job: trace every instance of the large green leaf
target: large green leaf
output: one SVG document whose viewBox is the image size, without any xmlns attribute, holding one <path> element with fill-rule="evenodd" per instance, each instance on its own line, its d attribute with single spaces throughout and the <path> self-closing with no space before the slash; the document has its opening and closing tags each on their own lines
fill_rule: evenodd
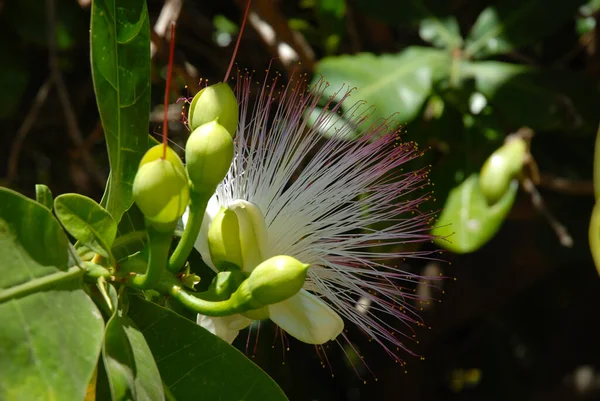
<svg viewBox="0 0 600 401">
<path fill-rule="evenodd" d="M 0 244 L 3 248 L 0 266 L 0 289 L 4 289 L 55 273 L 66 271 L 68 267 L 68 240 L 58 221 L 54 218 L 49 210 L 40 204 L 11 190 L 0 187 L 0 235 L 2 239 Z"/>
<path fill-rule="evenodd" d="M 534 43 L 549 33 L 557 30 L 564 23 L 574 17 L 580 5 L 584 4 L 585 0 L 501 0 L 500 2 L 483 10 L 467 37 L 465 51 L 467 56 L 478 58 L 509 52 L 514 50 L 521 46 Z"/>
<path fill-rule="evenodd" d="M 95 91 L 108 149 L 111 171 L 105 194 L 102 203 L 116 221 L 120 221 L 122 215 L 132 204 L 132 183 L 142 156 L 148 147 L 148 132 L 150 101 L 150 33 L 147 9 L 145 0 L 94 0 L 92 4 L 91 31 L 91 62 Z"/>
<path fill-rule="evenodd" d="M 103 320 L 99 311 L 81 288 L 81 271 L 77 266 L 68 268 L 68 241 L 62 229 L 49 210 L 40 204 L 10 190 L 0 188 L 0 251 L 3 260 L 0 266 L 0 319 L 2 326 L 0 333 L 0 400 L 82 400 L 98 359 L 103 333 Z"/>
<path fill-rule="evenodd" d="M 165 400 L 159 371 L 146 341 L 131 319 L 123 315 L 122 310 L 117 307 L 118 301 L 114 287 L 110 286 L 109 290 L 114 308 L 114 312 L 106 327 L 104 345 L 102 354 L 113 401 L 133 399 L 137 401 L 154 400 Z"/>
<path fill-rule="evenodd" d="M 143 333 L 157 362 L 163 381 L 170 392 L 180 401 L 204 399 L 208 400 L 265 401 L 279 401 L 287 399 L 275 382 L 265 373 L 242 354 L 230 345 L 193 322 L 157 305 L 135 297 L 130 297 L 129 314 Z"/>
<path fill-rule="evenodd" d="M 589 131 L 596 129 L 598 121 L 598 110 L 600 110 L 600 93 L 593 79 L 584 74 L 558 70 L 543 70 L 531 67 L 494 61 L 484 61 L 482 62 L 466 62 L 462 64 L 463 78 L 475 79 L 475 89 L 484 95 L 492 106 L 496 115 L 505 123 L 507 128 L 512 129 L 528 126 L 535 130 L 550 130 Z"/>
<path fill-rule="evenodd" d="M 500 228 L 506 216 L 510 210 L 514 202 L 518 188 L 518 181 L 514 180 L 505 194 L 499 201 L 489 206 L 479 186 L 479 174 L 472 174 L 461 184 L 451 191 L 438 221 L 433 230 L 434 235 L 441 237 L 435 240 L 437 244 L 455 253 L 468 253 L 477 250 L 491 239 Z"/>
<path fill-rule="evenodd" d="M 338 100 L 344 93 L 344 86 L 357 88 L 352 94 L 351 99 L 347 100 L 345 106 L 350 107 L 352 100 L 365 101 L 376 109 L 370 111 L 371 117 L 360 127 L 364 129 L 373 123 L 379 123 L 391 116 L 398 124 L 407 122 L 415 118 L 418 114 L 431 91 L 433 82 L 438 79 L 447 76 L 451 60 L 448 53 L 440 50 L 420 47 L 410 47 L 398 54 L 378 56 L 366 53 L 345 56 L 324 58 L 317 66 L 316 72 L 324 77 L 331 85 L 325 91 L 326 96 L 337 95 Z"/>
<path fill-rule="evenodd" d="M 117 233 L 117 225 L 109 213 L 92 199 L 78 194 L 64 194 L 57 197 L 54 202 L 55 213 L 68 232 L 83 245 L 96 252 L 105 258 L 109 258 L 111 254 L 110 249 Z"/>
</svg>

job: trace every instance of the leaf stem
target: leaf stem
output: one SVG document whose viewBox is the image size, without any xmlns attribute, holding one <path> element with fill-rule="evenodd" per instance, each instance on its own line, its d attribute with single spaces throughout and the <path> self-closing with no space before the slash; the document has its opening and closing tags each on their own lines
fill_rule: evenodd
<svg viewBox="0 0 600 401">
<path fill-rule="evenodd" d="M 159 231 L 150 226 L 148 228 L 149 250 L 149 258 L 146 273 L 134 275 L 129 281 L 131 285 L 137 288 L 144 289 L 154 288 L 163 275 L 167 262 L 172 239 L 172 231 L 165 232 Z"/>
<path fill-rule="evenodd" d="M 191 189 L 190 196 L 189 213 L 187 223 L 180 241 L 170 258 L 167 269 L 172 272 L 179 271 L 187 259 L 194 245 L 200 231 L 202 222 L 207 205 L 212 192 L 197 192 Z"/>
<path fill-rule="evenodd" d="M 145 240 L 147 237 L 147 230 L 139 230 L 137 231 L 133 231 L 118 237 L 114 241 L 111 250 L 113 250 L 123 246 L 125 246 L 131 243 Z"/>
<path fill-rule="evenodd" d="M 197 313 L 208 316 L 228 316 L 234 314 L 246 312 L 252 309 L 256 309 L 264 306 L 253 300 L 248 289 L 242 284 L 232 295 L 229 299 L 218 301 L 210 301 L 202 299 L 187 292 L 182 288 L 180 283 L 172 280 L 166 280 L 159 282 L 156 288 L 159 292 L 170 296 L 179 302 L 185 307 Z M 202 292 L 197 295 L 201 296 Z"/>
<path fill-rule="evenodd" d="M 0 291 L 0 304 L 15 298 L 20 298 L 30 294 L 41 290 L 75 278 L 84 274 L 86 271 L 78 266 L 73 266 L 68 269 L 69 270 L 56 272 L 42 277 L 36 278 L 25 283 Z"/>
</svg>

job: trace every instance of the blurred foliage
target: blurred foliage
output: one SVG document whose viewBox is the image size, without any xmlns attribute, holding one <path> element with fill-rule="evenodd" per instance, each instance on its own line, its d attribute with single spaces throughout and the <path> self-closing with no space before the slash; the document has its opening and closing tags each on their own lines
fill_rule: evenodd
<svg viewBox="0 0 600 401">
<path fill-rule="evenodd" d="M 450 229 L 442 259 L 453 263 L 441 268 L 446 276 L 457 276 L 457 282 L 448 281 L 443 301 L 422 312 L 431 329 L 416 332 L 420 341 L 409 346 L 427 359 L 421 363 L 407 355 L 408 369 L 392 361 L 352 327 L 348 333 L 355 349 L 327 347 L 325 360 L 309 347 L 278 338 L 275 345 L 271 328 L 262 326 L 260 337 L 239 338 L 236 342 L 275 378 L 292 400 L 316 399 L 327 400 L 440 400 L 560 400 L 599 398 L 600 345 L 594 328 L 599 302 L 600 284 L 590 254 L 599 232 L 590 216 L 594 202 L 593 184 L 594 144 L 600 116 L 599 0 L 417 0 L 392 2 L 383 0 L 304 0 L 294 1 L 254 0 L 255 6 L 280 39 L 302 55 L 302 64 L 288 67 L 254 29 L 247 29 L 236 64 L 256 72 L 258 82 L 271 63 L 287 77 L 297 67 L 316 79 L 323 73 L 333 95 L 343 84 L 356 88 L 351 97 L 374 106 L 373 122 L 391 116 L 407 137 L 429 149 L 420 161 L 430 166 L 436 201 L 430 208 L 442 211 L 438 225 Z M 0 1 L 0 129 L 3 184 L 34 196 L 34 183 L 48 184 L 56 195 L 73 190 L 99 200 L 104 188 L 82 161 L 82 152 L 89 151 L 102 174 L 108 175 L 108 156 L 102 139 L 89 62 L 89 7 L 72 0 L 56 0 L 56 26 L 59 63 L 84 142 L 78 145 L 69 138 L 64 108 L 53 83 L 45 96 L 42 90 L 49 77 L 46 1 Z M 228 64 L 241 15 L 238 1 L 184 2 L 178 21 L 176 68 L 172 101 L 196 91 L 198 79 L 220 80 Z M 535 181 L 546 208 L 573 235 L 573 249 L 562 248 L 551 225 L 527 192 L 518 189 L 515 181 L 497 202 L 490 204 L 482 193 L 476 177 L 487 159 L 503 146 L 506 136 L 526 127 L 534 131 L 530 153 L 540 171 L 538 182 L 524 166 L 515 179 Z M 162 100 L 166 54 L 161 45 L 152 60 L 150 104 L 155 112 Z M 150 26 L 154 26 L 165 3 L 161 0 L 149 0 Z M 182 125 L 172 123 L 172 139 L 179 144 L 187 135 Z M 135 231 L 134 219 L 123 219 L 118 232 Z M 303 38 L 307 51 L 287 36 L 286 27 Z M 473 225 L 486 228 L 479 234 L 464 234 Z M 152 133 L 160 121 L 150 114 Z M 51 194 L 39 188 L 40 197 L 51 199 Z M 411 266 L 417 274 L 426 266 Z M 179 120 L 178 107 L 171 120 Z M 9 175 L 11 162 L 17 173 Z M 366 357 L 367 369 L 358 355 Z"/>
</svg>

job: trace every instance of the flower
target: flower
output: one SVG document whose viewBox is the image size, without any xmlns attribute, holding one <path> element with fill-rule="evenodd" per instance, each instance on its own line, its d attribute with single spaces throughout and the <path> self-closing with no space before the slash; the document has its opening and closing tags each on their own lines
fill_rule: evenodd
<svg viewBox="0 0 600 401">
<path fill-rule="evenodd" d="M 262 260 L 278 255 L 289 255 L 310 266 L 304 288 L 296 295 L 283 302 L 268 307 L 268 316 L 285 331 L 304 342 L 319 344 L 335 338 L 343 329 L 342 317 L 355 325 L 393 354 L 390 348 L 407 348 L 396 335 L 398 326 L 420 324 L 417 308 L 410 303 L 417 296 L 402 291 L 401 283 L 421 281 L 420 276 L 400 270 L 393 264 L 404 257 L 426 257 L 427 251 L 416 252 L 403 249 L 405 244 L 431 241 L 430 228 L 433 215 L 419 211 L 418 206 L 431 195 L 416 193 L 427 184 L 427 169 L 405 172 L 401 166 L 422 154 L 414 142 L 402 142 L 397 131 L 388 129 L 387 121 L 370 127 L 355 140 L 347 140 L 357 128 L 366 125 L 369 109 L 363 110 L 360 102 L 344 111 L 342 107 L 352 90 L 339 90 L 321 107 L 327 85 L 322 79 L 307 92 L 303 80 L 295 80 L 278 91 L 276 83 L 262 86 L 256 104 L 250 106 L 250 78 L 245 76 L 237 88 L 240 105 L 240 120 L 235 141 L 235 156 L 228 173 L 209 203 L 196 245 L 206 263 L 213 268 L 208 245 L 208 230 L 211 222 L 222 208 L 234 209 L 246 204 L 259 211 L 266 233 L 255 241 L 264 244 L 260 250 Z M 230 342 L 252 320 L 244 315 L 221 318 L 198 316 L 199 324 Z"/>
</svg>

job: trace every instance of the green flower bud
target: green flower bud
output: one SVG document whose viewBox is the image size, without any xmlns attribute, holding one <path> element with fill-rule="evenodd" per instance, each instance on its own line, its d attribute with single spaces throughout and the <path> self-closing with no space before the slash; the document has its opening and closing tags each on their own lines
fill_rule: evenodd
<svg viewBox="0 0 600 401">
<path fill-rule="evenodd" d="M 242 253 L 240 244 L 238 220 L 234 211 L 225 208 L 222 208 L 212 221 L 208 233 L 208 239 L 211 261 L 220 271 L 229 269 L 233 266 L 239 269 L 243 266 Z"/>
<path fill-rule="evenodd" d="M 238 200 L 230 203 L 229 208 L 222 208 L 211 223 L 208 232 L 208 244 L 212 263 L 220 270 L 228 269 L 233 265 L 245 272 L 250 272 L 263 261 L 266 255 L 267 239 L 267 230 L 264 218 L 258 207 L 248 201 Z"/>
<path fill-rule="evenodd" d="M 509 140 L 501 147 L 494 152 L 485 162 L 480 172 L 479 181 L 479 185 L 482 192 L 486 198 L 489 204 L 494 204 L 503 197 L 508 190 L 511 182 L 521 171 L 527 154 L 527 143 L 521 138 L 515 138 Z"/>
<path fill-rule="evenodd" d="M 301 290 L 305 282 L 309 265 L 303 263 L 292 257 L 284 255 L 280 255 L 271 258 L 258 265 L 242 285 L 249 291 L 252 299 L 260 304 L 264 306 L 281 302 L 293 296 Z"/>
<path fill-rule="evenodd" d="M 187 141 L 185 150 L 188 175 L 195 190 L 200 191 L 212 191 L 225 177 L 233 159 L 234 147 L 232 138 L 224 127 L 215 121 L 203 124 L 194 130 Z"/>
<path fill-rule="evenodd" d="M 209 86 L 203 89 L 195 95 L 190 106 L 188 119 L 190 131 L 192 131 L 204 124 L 216 120 L 228 131 L 231 137 L 235 136 L 236 131 L 239 119 L 239 108 L 237 99 L 228 84 L 222 82 L 217 84 Z"/>
<path fill-rule="evenodd" d="M 166 231 L 173 229 L 187 207 L 189 199 L 189 185 L 183 164 L 175 152 L 167 146 L 166 158 L 162 160 L 163 150 L 163 145 L 159 144 L 148 150 L 142 159 L 133 183 L 133 199 L 146 218 L 157 230 Z"/>
</svg>

